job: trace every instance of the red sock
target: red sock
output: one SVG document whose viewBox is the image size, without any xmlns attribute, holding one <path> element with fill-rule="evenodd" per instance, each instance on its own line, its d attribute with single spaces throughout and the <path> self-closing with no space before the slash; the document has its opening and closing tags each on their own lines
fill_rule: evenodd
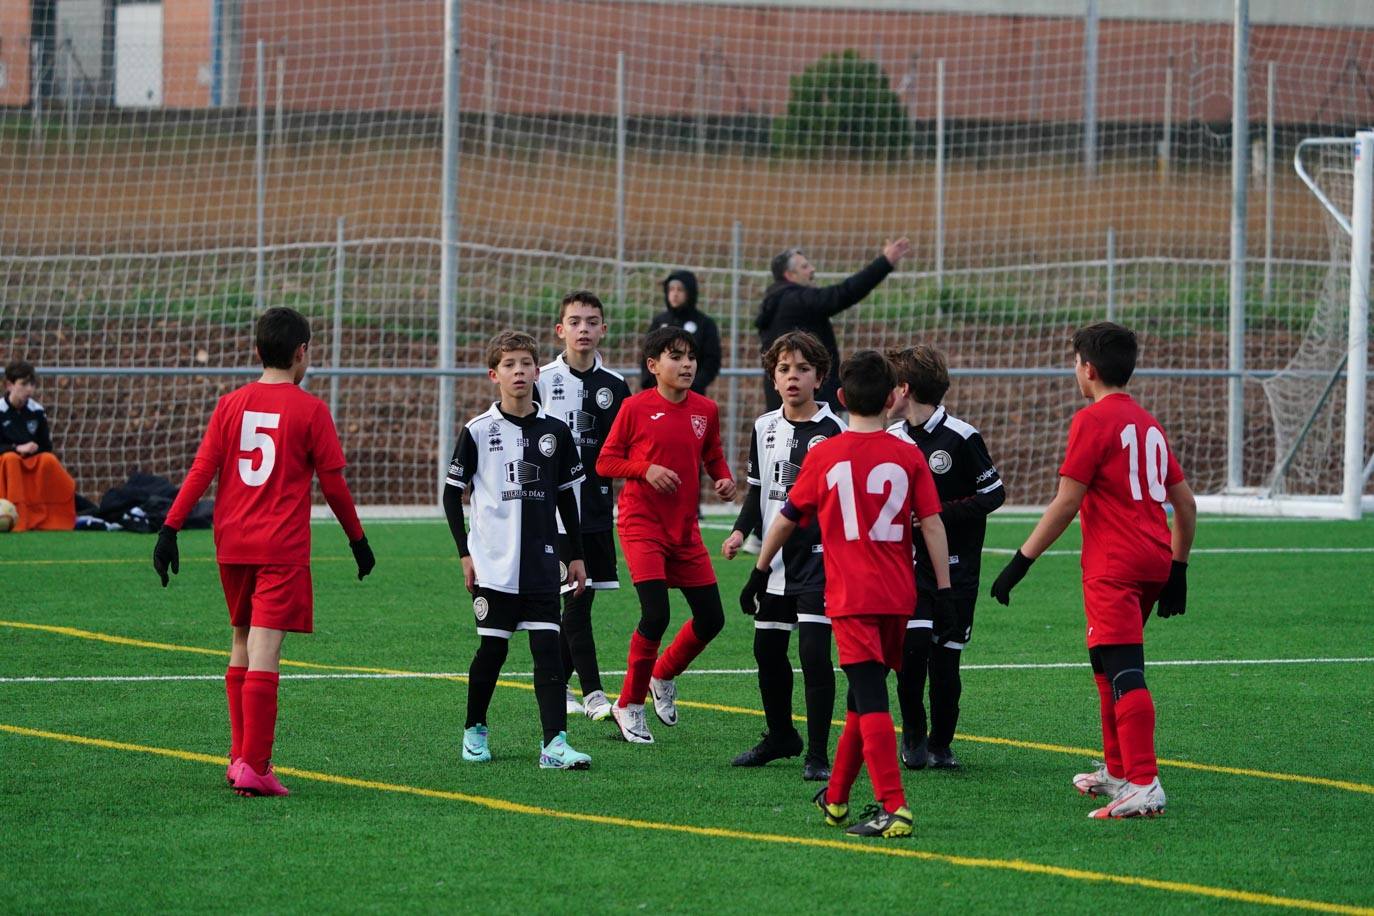
<svg viewBox="0 0 1374 916">
<path fill-rule="evenodd" d="M 838 741 L 825 799 L 831 804 L 843 804 L 848 802 L 852 786 L 862 765 L 864 748 L 859 715 L 853 711 L 847 711 L 845 723 Z"/>
<path fill-rule="evenodd" d="M 244 732 L 242 742 L 242 757 L 259 774 L 265 773 L 270 762 L 274 740 L 278 701 L 278 673 L 250 669 L 245 676 L 241 694 Z"/>
<path fill-rule="evenodd" d="M 1105 674 L 1093 673 L 1100 699 L 1100 714 L 1102 727 L 1104 760 L 1109 774 L 1117 778 L 1123 778 L 1124 771 L 1118 734 L 1115 702 L 1110 682 Z"/>
<path fill-rule="evenodd" d="M 1128 692 L 1115 703 L 1117 728 L 1121 741 L 1121 749 L 1126 778 L 1135 785 L 1146 785 L 1158 775 L 1154 744 L 1154 736 L 1156 715 L 1151 695 L 1147 689 L 1139 688 Z"/>
<path fill-rule="evenodd" d="M 231 731 L 230 759 L 234 760 L 242 756 L 243 725 L 243 711 L 241 693 L 247 668 L 231 665 L 226 668 L 225 683 Z"/>
<path fill-rule="evenodd" d="M 651 641 L 636 629 L 632 632 L 627 661 L 627 670 L 617 703 L 622 708 L 630 704 L 643 705 L 648 691 L 649 681 L 652 674 L 661 641 Z"/>
<path fill-rule="evenodd" d="M 891 814 L 906 804 L 900 773 L 894 723 L 889 711 L 860 715 L 859 720 L 863 743 L 863 757 L 868 769 L 876 800 Z"/>
<path fill-rule="evenodd" d="M 709 641 L 702 641 L 695 632 L 694 621 L 689 619 L 680 629 L 669 647 L 658 660 L 653 670 L 653 676 L 662 680 L 674 679 L 681 674 L 704 649 Z"/>
</svg>

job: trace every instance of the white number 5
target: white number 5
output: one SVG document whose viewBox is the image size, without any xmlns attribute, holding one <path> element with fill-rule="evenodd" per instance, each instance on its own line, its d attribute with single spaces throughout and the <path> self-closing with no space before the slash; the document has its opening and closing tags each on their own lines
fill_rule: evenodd
<svg viewBox="0 0 1374 916">
<path fill-rule="evenodd" d="M 276 429 L 279 425 L 280 415 L 276 413 L 245 411 L 242 418 L 240 441 L 240 449 L 244 451 L 262 451 L 262 460 L 255 470 L 252 458 L 239 458 L 238 463 L 239 476 L 246 485 L 254 487 L 261 486 L 268 480 L 275 465 L 275 444 L 273 438 L 260 429 Z"/>
<path fill-rule="evenodd" d="M 1163 434 L 1157 427 L 1147 427 L 1145 442 L 1145 477 L 1150 499 L 1163 504 L 1167 497 L 1164 476 L 1168 453 Z M 1128 424 L 1119 435 L 1123 447 L 1129 450 L 1129 484 L 1133 500 L 1143 501 L 1142 488 L 1140 482 L 1140 462 L 1138 434 L 1136 424 Z"/>
</svg>

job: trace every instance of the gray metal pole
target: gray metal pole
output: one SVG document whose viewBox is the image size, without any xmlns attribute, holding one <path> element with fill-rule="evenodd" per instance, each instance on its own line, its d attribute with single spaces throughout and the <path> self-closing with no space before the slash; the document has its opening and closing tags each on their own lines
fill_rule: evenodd
<svg viewBox="0 0 1374 916">
<path fill-rule="evenodd" d="M 1265 244 L 1263 286 L 1263 301 L 1266 305 L 1271 301 L 1275 214 L 1275 148 L 1276 63 L 1270 61 L 1267 68 L 1267 87 L 1265 165 Z"/>
<path fill-rule="evenodd" d="M 943 291 L 943 279 L 945 252 L 945 110 L 945 59 L 941 58 L 936 61 L 936 151 L 935 174 L 935 238 L 934 269 L 936 277 L 937 289 Z"/>
<path fill-rule="evenodd" d="M 484 141 L 485 155 L 491 157 L 494 142 L 495 122 L 495 82 L 496 78 L 494 57 L 496 44 L 494 39 L 489 41 L 483 65 L 482 103 L 483 107 Z"/>
<path fill-rule="evenodd" d="M 460 142 L 459 80 L 460 76 L 461 0 L 446 0 L 444 43 L 444 77 L 442 139 L 441 241 L 440 286 L 438 308 L 439 329 L 437 363 L 440 370 L 450 370 L 455 366 L 456 308 L 458 280 L 459 207 L 458 194 Z M 454 383 L 451 375 L 440 378 L 436 466 L 436 503 L 441 505 L 447 466 L 451 455 L 455 413 Z"/>
<path fill-rule="evenodd" d="M 337 220 L 334 300 L 330 366 L 337 369 L 341 365 L 343 322 L 343 304 L 345 281 L 345 218 L 341 216 Z M 330 411 L 337 419 L 337 409 L 339 389 L 339 376 L 330 376 Z"/>
<path fill-rule="evenodd" d="M 1094 178 L 1097 173 L 1097 106 L 1099 7 L 1099 0 L 1088 0 L 1084 23 L 1084 82 L 1082 155 L 1085 178 Z"/>
<path fill-rule="evenodd" d="M 1106 235 L 1106 303 L 1107 321 L 1116 321 L 1115 282 L 1115 266 L 1116 257 L 1115 253 L 1116 243 L 1114 227 L 1109 226 Z"/>
<path fill-rule="evenodd" d="M 30 144 L 41 150 L 44 143 L 43 116 L 43 102 L 44 68 L 46 64 L 44 57 L 45 45 L 41 42 L 32 47 L 32 62 L 30 68 L 31 121 L 33 126 Z"/>
<path fill-rule="evenodd" d="M 1174 76 L 1174 68 L 1170 54 L 1170 63 L 1165 72 L 1165 83 L 1162 136 L 1158 152 L 1158 168 L 1161 182 L 1168 183 L 1171 168 L 1174 90 L 1173 86 Z"/>
<path fill-rule="evenodd" d="M 1232 200 L 1230 254 L 1229 368 L 1236 373 L 1243 371 L 1245 363 L 1244 345 L 1246 324 L 1245 303 L 1247 238 L 1246 231 L 1247 206 L 1248 102 L 1247 76 L 1248 67 L 1249 0 L 1234 0 L 1233 51 L 1232 176 Z M 1243 487 L 1244 407 L 1244 380 L 1237 374 L 1228 380 L 1227 461 L 1227 489 L 1235 490 Z"/>
<path fill-rule="evenodd" d="M 275 103 L 273 117 L 272 145 L 276 147 L 281 144 L 284 131 L 284 120 L 285 106 L 284 102 L 285 82 L 285 68 L 286 62 L 284 54 L 279 53 L 276 59 L 275 68 Z"/>
<path fill-rule="evenodd" d="M 695 137 L 696 151 L 698 158 L 704 158 L 706 151 L 706 122 L 707 114 L 706 91 L 707 69 L 705 65 L 704 50 L 698 52 L 695 76 L 694 106 L 695 110 Z"/>
<path fill-rule="evenodd" d="M 731 368 L 739 368 L 740 315 L 742 272 L 742 222 L 737 220 L 732 223 L 731 241 L 730 342 L 729 364 Z M 737 467 L 739 458 L 739 376 L 730 374 L 727 385 L 728 401 L 726 408 L 726 453 L 733 467 Z"/>
<path fill-rule="evenodd" d="M 626 245 L 626 183 L 625 164 L 626 144 L 625 57 L 623 52 L 618 52 L 616 62 L 615 100 L 616 122 L 615 221 L 615 233 L 616 255 L 614 280 L 617 306 L 623 308 L 626 303 L 625 251 Z"/>
<path fill-rule="evenodd" d="M 261 312 L 265 304 L 265 211 L 266 205 L 265 116 L 266 95 L 265 74 L 264 41 L 259 38 L 256 43 L 255 77 L 256 81 L 256 140 L 255 163 L 256 205 L 256 248 L 254 294 L 255 310 Z"/>
</svg>

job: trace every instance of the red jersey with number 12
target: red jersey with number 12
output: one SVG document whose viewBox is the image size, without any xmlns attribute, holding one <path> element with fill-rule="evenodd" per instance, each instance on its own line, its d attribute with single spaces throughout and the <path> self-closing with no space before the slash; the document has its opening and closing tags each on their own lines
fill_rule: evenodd
<svg viewBox="0 0 1374 916">
<path fill-rule="evenodd" d="M 846 432 L 815 445 L 805 456 L 798 478 L 788 496 L 789 518 L 798 513 L 803 523 L 814 516 L 819 520 L 826 578 L 825 595 L 827 616 L 880 615 L 909 616 L 917 603 L 913 572 L 912 519 L 938 515 L 941 505 L 931 472 L 920 449 L 881 430 L 873 432 Z"/>
<path fill-rule="evenodd" d="M 1058 473 L 1088 486 L 1079 511 L 1083 545 L 1081 560 L 1084 579 L 1105 577 L 1134 582 L 1163 582 L 1169 578 L 1172 557 L 1171 534 L 1163 507 L 1169 487 L 1184 480 L 1184 473 L 1170 450 L 1161 425 L 1129 395 L 1116 392 L 1079 411 L 1072 420 L 1066 454 Z"/>
<path fill-rule="evenodd" d="M 310 519 L 312 478 L 317 471 L 341 470 L 346 464 L 328 406 L 294 384 L 252 382 L 222 397 L 216 406 L 183 489 L 198 483 L 200 493 L 217 472 L 218 484 L 214 508 L 214 536 L 218 562 L 228 564 L 281 565 L 308 565 L 310 553 Z M 168 516 L 168 523 L 178 528 L 182 520 Z"/>
</svg>

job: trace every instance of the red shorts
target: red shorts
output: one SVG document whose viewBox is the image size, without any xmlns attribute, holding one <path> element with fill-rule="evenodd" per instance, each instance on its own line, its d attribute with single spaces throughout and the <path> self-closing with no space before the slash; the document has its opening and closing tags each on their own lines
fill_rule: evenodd
<svg viewBox="0 0 1374 916">
<path fill-rule="evenodd" d="M 634 584 L 664 579 L 669 587 L 682 588 L 712 585 L 717 581 L 709 554 L 698 534 L 694 540 L 681 543 L 671 543 L 622 530 L 620 534 L 621 547 Z"/>
<path fill-rule="evenodd" d="M 853 615 L 830 618 L 840 666 L 875 661 L 896 672 L 901 670 L 908 617 L 895 615 Z"/>
<path fill-rule="evenodd" d="M 265 565 L 219 564 L 220 575 L 232 626 L 249 626 L 308 633 L 313 631 L 313 592 L 309 566 L 293 565 Z"/>
<path fill-rule="evenodd" d="M 1143 627 L 1165 583 L 1161 582 L 1144 582 L 1099 577 L 1084 580 L 1083 584 L 1087 646 L 1143 644 Z"/>
</svg>

